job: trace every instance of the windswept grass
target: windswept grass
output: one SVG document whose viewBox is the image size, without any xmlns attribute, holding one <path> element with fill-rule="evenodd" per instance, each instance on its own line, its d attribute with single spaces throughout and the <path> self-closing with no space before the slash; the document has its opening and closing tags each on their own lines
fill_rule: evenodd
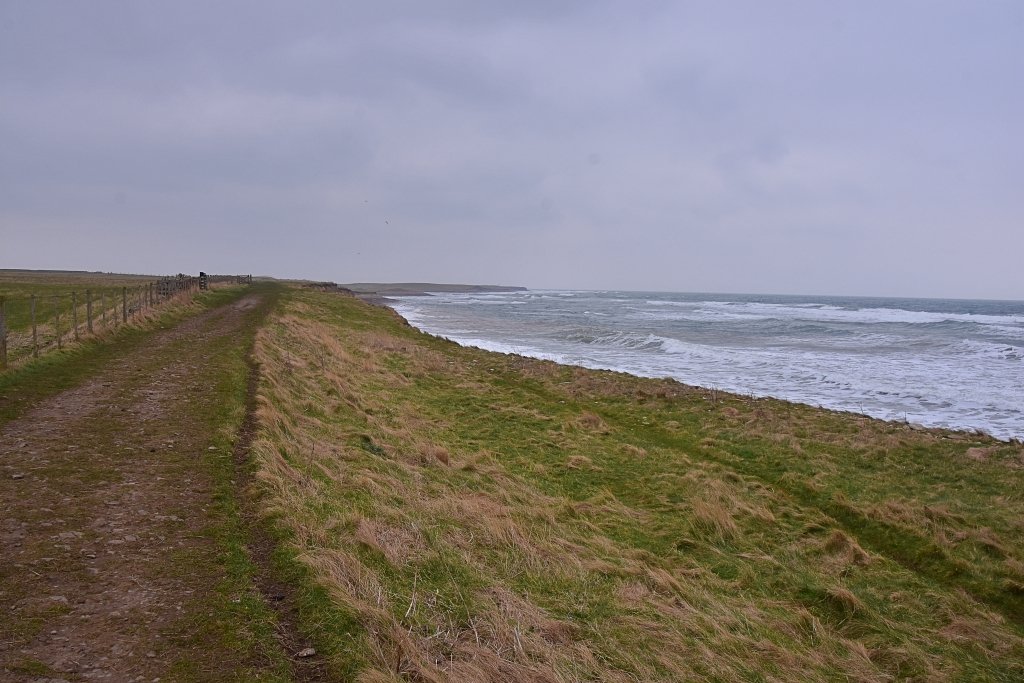
<svg viewBox="0 0 1024 683">
<path fill-rule="evenodd" d="M 1024 675 L 1022 447 L 971 435 L 926 431 L 769 400 L 754 400 L 695 389 L 671 381 L 649 380 L 468 349 L 415 332 L 392 313 L 337 294 L 292 291 L 257 337 L 256 353 L 262 372 L 258 411 L 261 429 L 254 447 L 267 510 L 284 542 L 284 554 L 309 589 L 300 607 L 336 675 L 363 681 L 1020 680 Z"/>
</svg>

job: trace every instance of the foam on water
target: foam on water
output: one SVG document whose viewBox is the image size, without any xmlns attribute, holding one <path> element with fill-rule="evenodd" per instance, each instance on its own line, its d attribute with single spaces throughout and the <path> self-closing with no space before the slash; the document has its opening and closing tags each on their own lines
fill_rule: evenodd
<svg viewBox="0 0 1024 683">
<path fill-rule="evenodd" d="M 1024 438 L 1024 302 L 999 302 L 742 296 L 561 291 L 548 290 L 480 295 L 450 295 L 402 299 L 395 308 L 418 328 L 470 346 L 652 377 L 670 376 L 687 383 L 759 396 L 767 396 L 927 425 L 985 431 L 1001 439 Z"/>
</svg>

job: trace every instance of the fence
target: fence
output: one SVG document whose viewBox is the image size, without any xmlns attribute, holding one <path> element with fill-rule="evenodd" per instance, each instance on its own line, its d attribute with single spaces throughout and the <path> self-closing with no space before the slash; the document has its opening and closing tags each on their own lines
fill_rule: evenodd
<svg viewBox="0 0 1024 683">
<path fill-rule="evenodd" d="M 0 371 L 53 350 L 59 350 L 69 343 L 126 325 L 171 300 L 190 298 L 200 287 L 200 278 L 180 275 L 131 286 L 93 286 L 83 289 L 57 291 L 59 286 L 39 287 L 37 291 L 0 294 Z M 209 276 L 208 283 L 251 283 L 251 276 Z"/>
</svg>

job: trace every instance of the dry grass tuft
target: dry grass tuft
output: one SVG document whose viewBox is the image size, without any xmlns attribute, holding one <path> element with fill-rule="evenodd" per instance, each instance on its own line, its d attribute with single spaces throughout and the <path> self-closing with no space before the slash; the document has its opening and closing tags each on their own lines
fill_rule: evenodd
<svg viewBox="0 0 1024 683">
<path fill-rule="evenodd" d="M 589 457 L 581 455 L 573 455 L 567 458 L 566 463 L 566 468 L 575 470 L 582 469 L 588 469 L 592 468 L 593 464 L 592 460 Z"/>
<path fill-rule="evenodd" d="M 867 566 L 871 561 L 871 556 L 853 539 L 848 536 L 841 530 L 834 530 L 824 542 L 823 545 L 824 550 L 833 555 L 839 556 L 847 564 L 852 564 L 860 566 Z"/>
<path fill-rule="evenodd" d="M 1001 557 L 1007 556 L 1008 550 L 1001 538 L 990 527 L 983 527 L 971 531 L 970 536 L 976 543 L 987 551 Z"/>
<path fill-rule="evenodd" d="M 644 448 L 630 444 L 624 444 L 621 449 L 629 456 L 637 458 L 643 458 L 647 457 L 648 453 Z"/>
<path fill-rule="evenodd" d="M 606 434 L 610 433 L 610 429 L 607 423 L 599 416 L 592 412 L 584 412 L 574 421 L 573 425 L 578 428 L 586 431 L 595 432 L 601 434 Z"/>
<path fill-rule="evenodd" d="M 419 452 L 421 456 L 421 460 L 424 465 L 428 465 L 434 461 L 439 462 L 448 467 L 451 462 L 450 453 L 446 448 L 437 444 L 429 443 L 419 445 Z"/>
<path fill-rule="evenodd" d="M 923 509 L 925 517 L 933 522 L 937 523 L 964 522 L 964 518 L 960 515 L 958 515 L 950 510 L 948 504 L 935 504 L 931 505 L 925 505 Z"/>
<path fill-rule="evenodd" d="M 718 473 L 699 467 L 688 470 L 679 484 L 692 488 L 693 497 L 690 507 L 692 513 L 694 529 L 722 540 L 729 540 L 738 537 L 739 527 L 735 517 L 738 512 L 750 514 L 761 522 L 770 522 L 775 520 L 771 511 L 752 500 L 745 494 L 743 480 L 730 471 Z"/>
<path fill-rule="evenodd" d="M 643 605 L 654 595 L 649 587 L 640 581 L 627 581 L 620 584 L 616 590 L 616 596 L 617 600 L 631 607 L 636 608 Z"/>
<path fill-rule="evenodd" d="M 393 565 L 400 566 L 426 549 L 422 536 L 418 531 L 406 526 L 396 526 L 387 524 L 378 520 L 359 517 L 353 537 L 358 541 L 382 553 Z"/>
<path fill-rule="evenodd" d="M 772 524 L 777 521 L 775 515 L 768 507 L 754 503 L 748 503 L 740 502 L 737 506 L 738 510 L 749 515 L 760 522 L 767 524 Z"/>
<path fill-rule="evenodd" d="M 697 528 L 713 534 L 720 539 L 725 540 L 735 538 L 740 530 L 730 510 L 716 500 L 696 499 L 692 505 L 692 509 Z"/>
<path fill-rule="evenodd" d="M 841 586 L 830 586 L 825 590 L 825 594 L 832 604 L 848 614 L 854 614 L 864 611 L 865 607 L 863 603 L 853 592 L 846 588 Z"/>
<path fill-rule="evenodd" d="M 1009 573 L 1018 579 L 1024 580 L 1024 562 L 1021 561 L 1015 558 L 1005 558 L 1004 565 Z"/>
<path fill-rule="evenodd" d="M 987 615 L 988 618 L 954 613 L 946 614 L 947 624 L 937 631 L 941 637 L 954 642 L 981 648 L 987 651 L 989 655 L 1004 654 L 1008 649 L 1005 639 L 1001 637 L 1001 621 L 993 615 Z"/>
</svg>

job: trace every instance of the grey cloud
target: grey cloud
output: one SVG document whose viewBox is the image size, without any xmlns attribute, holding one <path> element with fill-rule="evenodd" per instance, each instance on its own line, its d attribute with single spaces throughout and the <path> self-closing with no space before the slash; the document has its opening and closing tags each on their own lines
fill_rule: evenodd
<svg viewBox="0 0 1024 683">
<path fill-rule="evenodd" d="M 341 280 L 393 279 L 484 280 L 537 286 L 1022 297 L 1013 254 L 1024 251 L 1019 178 L 1024 177 L 1024 93 L 1015 85 L 1024 80 L 1024 10 L 1019 3 L 915 2 L 878 6 L 811 3 L 414 2 L 366 3 L 309 2 L 145 3 L 127 2 L 0 4 L 0 265 L 180 270 L 191 257 L 187 242 L 166 241 L 158 252 L 129 242 L 116 253 L 109 246 L 141 231 L 205 240 L 205 270 L 223 268 Z M 46 263 L 34 261 L 42 243 L 51 245 Z M 963 256 L 976 243 L 978 259 Z"/>
</svg>

